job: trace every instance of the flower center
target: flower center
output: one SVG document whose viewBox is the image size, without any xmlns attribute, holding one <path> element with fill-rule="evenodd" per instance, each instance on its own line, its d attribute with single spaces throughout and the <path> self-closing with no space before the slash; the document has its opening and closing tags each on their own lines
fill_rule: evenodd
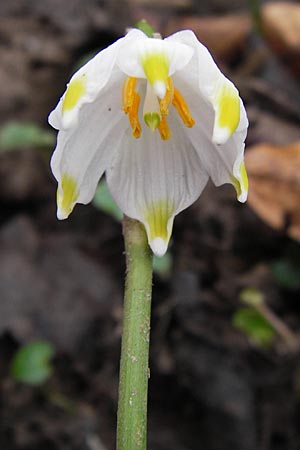
<svg viewBox="0 0 300 450">
<path fill-rule="evenodd" d="M 157 129 L 159 132 L 162 140 L 168 140 L 172 136 L 167 121 L 170 107 L 173 105 L 177 111 L 185 126 L 191 128 L 195 123 L 188 106 L 182 94 L 173 85 L 173 81 L 170 76 L 166 81 L 165 92 L 164 96 L 160 99 L 155 88 L 149 79 L 147 82 L 146 93 L 143 108 L 143 118 L 145 123 L 153 132 Z M 138 115 L 139 111 L 140 96 L 136 89 L 137 78 L 131 77 L 127 77 L 124 83 L 122 93 L 122 108 L 124 113 L 128 115 L 133 137 L 139 138 L 141 134 L 141 126 Z"/>
</svg>

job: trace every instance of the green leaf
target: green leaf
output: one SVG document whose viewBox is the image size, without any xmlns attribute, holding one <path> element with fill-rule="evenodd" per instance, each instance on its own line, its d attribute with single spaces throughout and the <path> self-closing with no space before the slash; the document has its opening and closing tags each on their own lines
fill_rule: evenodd
<svg viewBox="0 0 300 450">
<path fill-rule="evenodd" d="M 17 351 L 12 360 L 10 373 L 14 380 L 23 382 L 32 385 L 41 385 L 50 377 L 53 371 L 53 368 L 51 364 L 51 360 L 54 355 L 54 348 L 50 343 L 43 341 L 36 341 L 22 347 Z"/>
<path fill-rule="evenodd" d="M 164 256 L 160 257 L 153 255 L 153 268 L 154 272 L 155 272 L 163 278 L 166 278 L 170 275 L 172 266 L 172 259 L 171 254 L 167 252 Z"/>
<path fill-rule="evenodd" d="M 44 129 L 33 123 L 28 123 L 12 121 L 5 124 L 0 130 L 0 150 L 8 150 L 21 149 L 29 147 L 39 148 L 43 147 L 50 148 L 54 146 L 55 142 L 55 133 Z"/>
<path fill-rule="evenodd" d="M 240 293 L 240 300 L 245 303 L 249 305 L 254 307 L 257 306 L 262 305 L 264 301 L 264 296 L 262 292 L 256 288 L 247 288 L 243 289 Z"/>
<path fill-rule="evenodd" d="M 275 278 L 278 283 L 283 287 L 291 289 L 300 289 L 300 268 L 299 264 L 294 264 L 288 260 L 279 260 L 271 266 L 272 271 Z"/>
<path fill-rule="evenodd" d="M 155 33 L 155 31 L 148 22 L 144 19 L 142 19 L 135 24 L 135 28 L 136 28 L 142 31 L 147 36 L 151 38 L 152 38 Z"/>
<path fill-rule="evenodd" d="M 106 180 L 101 180 L 96 191 L 93 201 L 94 206 L 100 210 L 110 215 L 117 220 L 121 222 L 123 214 L 112 198 L 107 186 Z"/>
<path fill-rule="evenodd" d="M 234 326 L 241 331 L 256 344 L 262 347 L 270 347 L 276 334 L 275 330 L 269 322 L 257 311 L 252 308 L 241 308 L 234 314 L 232 322 Z"/>
</svg>

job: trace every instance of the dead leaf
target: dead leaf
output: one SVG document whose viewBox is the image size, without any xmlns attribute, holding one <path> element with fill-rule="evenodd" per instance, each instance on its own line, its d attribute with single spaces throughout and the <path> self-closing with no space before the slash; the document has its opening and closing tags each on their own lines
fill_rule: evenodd
<svg viewBox="0 0 300 450">
<path fill-rule="evenodd" d="M 279 54 L 285 61 L 292 65 L 291 67 L 298 73 L 300 72 L 300 65 L 299 61 L 300 51 L 300 5 L 296 3 L 286 2 L 271 2 L 264 5 L 262 9 L 261 20 L 263 34 L 275 52 Z"/>
<path fill-rule="evenodd" d="M 166 28 L 166 36 L 182 29 L 190 29 L 194 31 L 200 41 L 207 46 L 217 60 L 229 61 L 237 57 L 237 55 L 245 48 L 246 39 L 250 32 L 251 28 L 251 20 L 249 15 L 226 15 L 228 16 L 216 17 L 206 17 L 188 16 L 176 18 L 172 18 L 169 22 Z"/>
<path fill-rule="evenodd" d="M 249 178 L 249 204 L 260 217 L 268 224 L 274 228 L 280 230 L 286 230 L 289 236 L 300 241 L 300 141 L 286 146 L 276 146 L 268 144 L 262 144 L 251 147 L 246 153 L 245 157 L 247 170 Z"/>
</svg>

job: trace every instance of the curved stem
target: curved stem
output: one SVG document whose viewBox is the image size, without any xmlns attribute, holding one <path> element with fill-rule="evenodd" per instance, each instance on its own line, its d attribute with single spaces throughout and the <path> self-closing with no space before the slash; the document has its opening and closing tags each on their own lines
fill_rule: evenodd
<svg viewBox="0 0 300 450">
<path fill-rule="evenodd" d="M 148 366 L 151 304 L 152 282 L 152 253 L 148 245 L 146 233 L 142 224 L 125 216 L 123 220 L 123 232 L 125 241 L 126 261 L 126 276 L 123 319 L 123 331 L 120 370 L 118 414 L 117 437 L 117 450 L 146 450 L 147 425 L 147 404 L 149 371 Z"/>
</svg>

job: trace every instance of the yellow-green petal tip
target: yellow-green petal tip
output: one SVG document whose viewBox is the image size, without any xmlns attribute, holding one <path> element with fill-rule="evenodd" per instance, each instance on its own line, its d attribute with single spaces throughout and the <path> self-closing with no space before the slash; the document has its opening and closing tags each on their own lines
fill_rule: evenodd
<svg viewBox="0 0 300 450">
<path fill-rule="evenodd" d="M 163 256 L 166 252 L 168 247 L 168 243 L 171 235 L 173 222 L 174 213 L 174 209 L 172 205 L 167 201 L 161 200 L 152 203 L 145 208 L 143 212 L 144 219 L 143 221 L 145 225 L 148 237 L 149 244 L 153 252 L 157 256 Z"/>
<path fill-rule="evenodd" d="M 150 246 L 153 252 L 156 256 L 161 257 L 166 253 L 168 246 L 168 241 L 165 240 L 160 237 L 157 237 L 150 241 Z"/>
<path fill-rule="evenodd" d="M 231 180 L 232 183 L 235 188 L 237 194 L 237 198 L 240 202 L 244 203 L 247 199 L 248 189 L 248 178 L 244 162 L 242 162 L 239 167 L 239 171 L 238 176 L 236 176 L 232 175 Z"/>
<path fill-rule="evenodd" d="M 60 184 L 57 191 L 57 216 L 59 220 L 65 219 L 69 216 L 73 209 L 75 205 L 76 201 L 78 197 L 78 190 L 76 180 L 71 176 L 67 174 L 63 174 Z"/>
</svg>

